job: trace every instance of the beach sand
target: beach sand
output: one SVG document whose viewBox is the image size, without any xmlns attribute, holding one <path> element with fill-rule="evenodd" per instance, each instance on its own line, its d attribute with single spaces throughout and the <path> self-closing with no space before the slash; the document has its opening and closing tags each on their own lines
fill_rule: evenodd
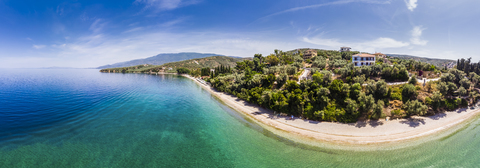
<svg viewBox="0 0 480 168">
<path fill-rule="evenodd" d="M 222 92 L 216 91 L 208 85 L 201 83 L 194 78 L 184 75 L 186 77 L 191 79 L 229 106 L 237 111 L 242 113 L 265 126 L 284 131 L 294 136 L 301 136 L 304 138 L 326 142 L 330 142 L 338 144 L 375 144 L 397 142 L 404 141 L 426 136 L 452 128 L 464 122 L 480 113 L 480 109 L 471 110 L 469 109 L 462 109 L 452 112 L 441 113 L 434 116 L 424 117 L 413 117 L 409 119 L 402 119 L 386 121 L 384 120 L 360 122 L 350 124 L 314 121 L 296 118 L 293 120 L 286 119 L 290 117 L 277 117 L 272 111 L 247 102 L 236 97 Z"/>
</svg>

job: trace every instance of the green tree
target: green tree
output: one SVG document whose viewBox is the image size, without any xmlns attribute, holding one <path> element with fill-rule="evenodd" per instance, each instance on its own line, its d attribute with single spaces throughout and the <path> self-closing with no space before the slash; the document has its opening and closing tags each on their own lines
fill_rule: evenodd
<svg viewBox="0 0 480 168">
<path fill-rule="evenodd" d="M 463 86 L 463 88 L 468 90 L 469 88 L 470 90 L 471 82 L 467 79 L 464 78 L 460 80 L 460 84 L 462 88 Z"/>
<path fill-rule="evenodd" d="M 324 58 L 320 57 L 318 59 L 317 57 L 313 63 L 312 62 L 312 67 L 316 67 L 322 70 L 325 69 L 326 65 L 326 60 Z"/>
<path fill-rule="evenodd" d="M 293 75 L 297 73 L 297 67 L 296 67 L 289 65 L 288 67 L 287 65 L 286 71 L 288 75 Z"/>
<path fill-rule="evenodd" d="M 378 119 L 384 117 L 385 115 L 383 111 L 384 109 L 384 101 L 382 100 L 378 100 L 377 104 L 374 107 L 373 113 L 372 116 L 373 119 Z"/>
<path fill-rule="evenodd" d="M 458 88 L 457 85 L 452 82 L 449 82 L 447 83 L 448 87 L 448 94 L 452 95 Z"/>
<path fill-rule="evenodd" d="M 350 89 L 350 98 L 354 100 L 358 100 L 359 94 L 360 96 L 360 93 L 362 90 L 361 84 L 360 83 L 356 83 L 352 85 Z"/>
<path fill-rule="evenodd" d="M 402 89 L 402 98 L 404 102 L 406 102 L 410 100 L 413 100 L 416 96 L 417 94 L 415 86 L 411 84 L 405 84 Z"/>
<path fill-rule="evenodd" d="M 190 70 L 186 68 L 185 68 L 181 67 L 183 68 L 178 68 L 177 71 L 177 73 L 182 74 L 189 74 L 190 72 Z"/>
<path fill-rule="evenodd" d="M 276 80 L 277 82 L 277 87 L 280 88 L 286 83 L 287 80 L 288 82 L 288 75 L 284 73 L 281 73 Z"/>
<path fill-rule="evenodd" d="M 365 89 L 367 94 L 375 94 L 376 88 L 376 84 L 374 80 L 368 80 L 366 83 Z"/>
<path fill-rule="evenodd" d="M 373 109 L 375 105 L 375 101 L 372 95 L 368 95 L 368 96 L 363 92 L 362 91 L 359 95 L 358 101 L 359 105 L 359 111 L 365 113 L 369 114 Z"/>
<path fill-rule="evenodd" d="M 441 104 L 442 98 L 443 100 L 443 96 L 439 91 L 435 91 L 437 92 L 434 92 L 431 99 L 432 99 L 432 107 L 434 110 L 438 110 Z"/>
<path fill-rule="evenodd" d="M 331 97 L 335 99 L 340 99 L 343 97 L 341 96 L 343 92 L 342 93 L 343 87 L 342 89 L 343 85 L 343 81 L 339 79 L 337 79 L 332 82 L 332 83 L 329 87 L 330 93 L 331 91 Z"/>
<path fill-rule="evenodd" d="M 332 75 L 331 71 L 321 71 L 320 73 L 324 74 L 323 75 L 323 84 L 321 84 L 325 87 L 327 87 L 331 84 L 332 80 Z"/>
<path fill-rule="evenodd" d="M 448 90 L 449 92 L 449 88 L 447 84 L 445 83 L 447 82 L 441 82 L 437 85 L 437 89 L 442 95 L 446 95 L 449 93 Z"/>
<path fill-rule="evenodd" d="M 425 115 L 427 113 L 428 107 L 417 100 L 413 100 L 415 101 L 408 101 L 403 107 L 407 115 L 411 116 L 416 115 Z"/>
<path fill-rule="evenodd" d="M 353 77 L 354 84 L 355 83 L 363 84 L 365 81 L 366 80 L 365 75 L 359 75 L 361 76 L 357 76 Z"/>
<path fill-rule="evenodd" d="M 413 76 L 410 78 L 408 83 L 413 85 L 417 85 L 418 82 L 415 75 L 411 75 Z"/>
<path fill-rule="evenodd" d="M 345 107 L 346 114 L 350 115 L 354 115 L 358 114 L 358 105 L 355 100 L 353 100 L 349 98 L 348 98 L 345 100 L 346 108 Z"/>
<path fill-rule="evenodd" d="M 266 59 L 266 63 L 267 62 L 272 66 L 278 65 L 278 64 L 280 61 L 277 56 L 276 56 L 272 54 L 270 55 L 268 55 Z"/>
<path fill-rule="evenodd" d="M 468 94 L 466 89 L 462 86 L 456 91 L 462 96 L 467 96 Z"/>
<path fill-rule="evenodd" d="M 381 80 L 376 83 L 376 87 L 375 94 L 377 99 L 381 99 L 388 95 L 388 90 L 387 83 L 383 80 Z"/>
<path fill-rule="evenodd" d="M 319 73 L 320 72 L 316 72 L 312 75 L 312 79 L 315 83 L 319 84 L 323 84 L 323 74 Z"/>
</svg>

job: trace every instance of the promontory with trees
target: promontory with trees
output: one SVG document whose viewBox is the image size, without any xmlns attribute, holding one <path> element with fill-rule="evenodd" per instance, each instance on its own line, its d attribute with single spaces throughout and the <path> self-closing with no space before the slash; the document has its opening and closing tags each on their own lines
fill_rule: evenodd
<svg viewBox="0 0 480 168">
<path fill-rule="evenodd" d="M 276 49 L 273 54 L 267 55 L 255 54 L 253 59 L 238 60 L 235 66 L 225 65 L 219 65 L 215 67 L 190 69 L 186 68 L 179 68 L 178 73 L 187 73 L 196 77 L 201 77 L 219 91 L 230 93 L 244 100 L 272 110 L 277 112 L 313 120 L 349 123 L 360 120 L 377 119 L 388 117 L 393 118 L 403 118 L 416 115 L 420 116 L 431 115 L 442 112 L 465 108 L 477 101 L 480 96 L 480 75 L 480 63 L 471 63 L 471 59 L 459 59 L 455 68 L 439 67 L 428 63 L 385 56 L 377 57 L 374 65 L 366 66 L 354 66 L 351 56 L 360 53 L 356 51 L 341 52 L 332 50 L 317 50 L 317 55 L 304 60 L 303 53 L 307 48 L 285 52 Z M 306 79 L 301 77 L 305 71 L 309 72 Z"/>
</svg>

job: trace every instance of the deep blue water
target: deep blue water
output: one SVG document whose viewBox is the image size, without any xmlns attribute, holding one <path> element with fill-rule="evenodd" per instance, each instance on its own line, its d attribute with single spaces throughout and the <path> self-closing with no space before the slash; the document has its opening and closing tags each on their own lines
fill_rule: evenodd
<svg viewBox="0 0 480 168">
<path fill-rule="evenodd" d="M 298 144 L 278 136 L 252 123 L 231 109 L 226 107 L 189 79 L 174 75 L 160 75 L 100 73 L 96 70 L 73 69 L 67 70 L 25 69 L 2 69 L 0 76 L 0 167 L 455 167 L 480 167 L 480 140 L 477 136 L 480 131 L 480 121 L 477 119 L 468 124 L 464 128 L 437 139 L 430 140 L 413 146 L 385 150 L 363 151 L 343 150 Z"/>
</svg>

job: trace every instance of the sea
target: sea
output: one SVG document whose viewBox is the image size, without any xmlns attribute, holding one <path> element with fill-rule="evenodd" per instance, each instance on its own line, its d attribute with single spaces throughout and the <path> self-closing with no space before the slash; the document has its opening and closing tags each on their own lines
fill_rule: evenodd
<svg viewBox="0 0 480 168">
<path fill-rule="evenodd" d="M 169 167 L 336 167 L 480 167 L 480 120 L 476 118 L 463 125 L 462 128 L 428 140 L 419 140 L 408 145 L 391 147 L 362 150 L 313 145 L 299 142 L 283 137 L 262 127 L 224 104 L 190 79 L 175 75 L 127 74 L 115 73 L 101 73 L 96 69 L 1 69 L 0 78 L 0 167 Z"/>
</svg>

